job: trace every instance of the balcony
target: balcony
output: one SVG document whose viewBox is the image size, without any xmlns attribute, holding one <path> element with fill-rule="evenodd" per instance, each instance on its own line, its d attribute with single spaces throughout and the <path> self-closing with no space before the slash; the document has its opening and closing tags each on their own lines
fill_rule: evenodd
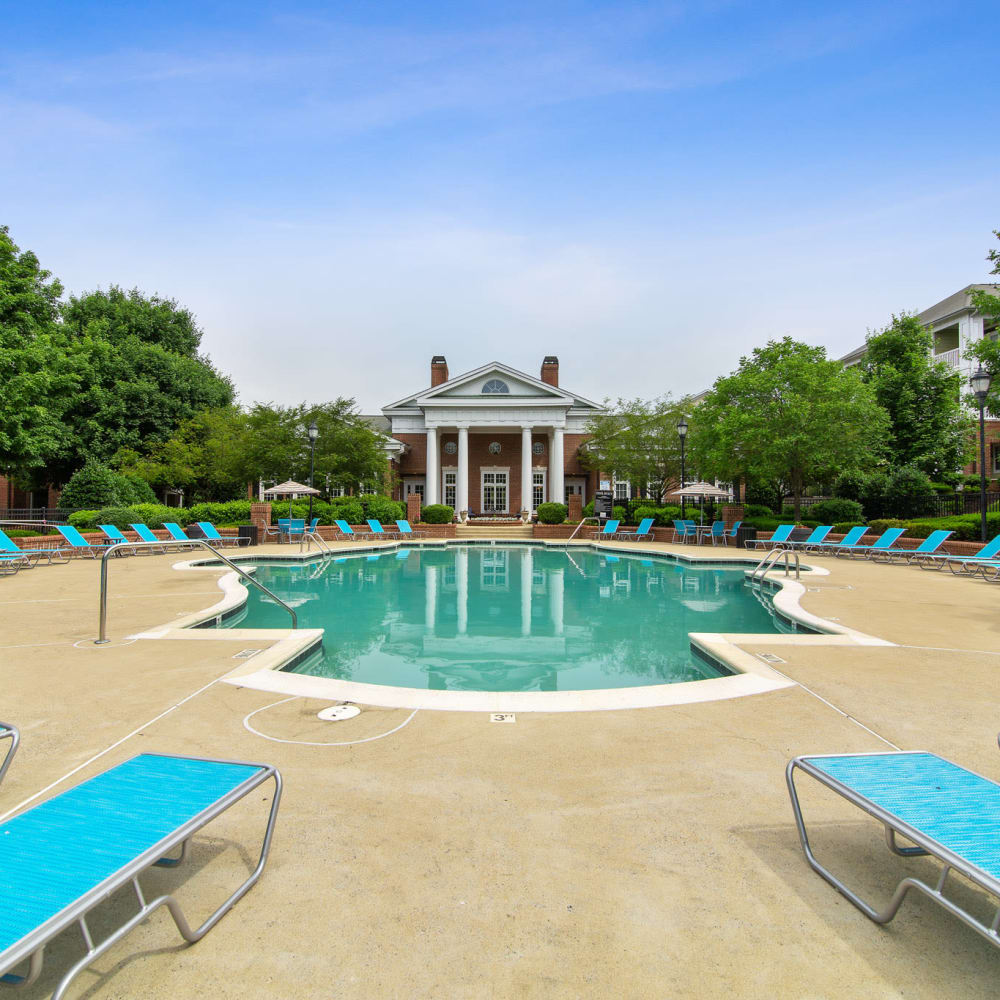
<svg viewBox="0 0 1000 1000">
<path fill-rule="evenodd" d="M 934 361 L 944 362 L 954 368 L 958 369 L 963 367 L 960 347 L 953 349 L 933 354 Z"/>
</svg>

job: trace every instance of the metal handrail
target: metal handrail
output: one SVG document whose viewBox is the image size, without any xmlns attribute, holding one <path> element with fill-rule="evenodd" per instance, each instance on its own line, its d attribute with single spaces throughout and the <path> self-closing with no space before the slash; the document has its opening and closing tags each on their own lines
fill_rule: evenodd
<svg viewBox="0 0 1000 1000">
<path fill-rule="evenodd" d="M 578 524 L 567 540 L 572 540 L 588 520 L 592 520 L 591 518 L 583 517 Z"/>
<path fill-rule="evenodd" d="M 750 573 L 750 579 L 752 583 L 758 580 L 758 571 L 760 571 L 760 581 L 764 579 L 769 571 L 773 568 L 779 557 L 784 556 L 784 568 L 786 577 L 790 575 L 789 556 L 794 556 L 795 562 L 795 578 L 800 580 L 800 559 L 797 551 L 780 548 L 773 548 L 766 554 Z"/>
<path fill-rule="evenodd" d="M 302 550 L 302 545 L 306 543 L 306 550 L 308 553 L 310 541 L 315 541 L 320 549 L 327 555 L 333 555 L 333 551 L 317 532 L 313 532 L 305 531 L 300 542 L 300 553 Z"/>
<path fill-rule="evenodd" d="M 0 739 L 11 738 L 11 744 L 7 751 L 3 761 L 0 765 L 0 782 L 2 782 L 5 775 L 10 766 L 18 747 L 20 739 L 18 728 L 11 724 L 0 722 Z"/>
<path fill-rule="evenodd" d="M 199 545 L 209 550 L 216 557 L 244 579 L 288 611 L 292 619 L 292 628 L 297 630 L 297 613 L 271 591 L 243 569 L 223 555 L 203 539 L 190 538 L 185 540 L 168 540 L 152 542 L 118 543 L 108 547 L 102 554 L 100 586 L 99 636 L 94 644 L 105 644 L 109 641 L 106 637 L 108 561 L 109 557 L 118 550 L 160 547 L 186 547 L 192 545 Z"/>
</svg>

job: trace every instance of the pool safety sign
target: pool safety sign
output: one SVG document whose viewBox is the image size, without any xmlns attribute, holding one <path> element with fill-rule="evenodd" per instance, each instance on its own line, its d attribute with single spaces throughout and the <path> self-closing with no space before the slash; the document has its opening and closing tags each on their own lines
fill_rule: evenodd
<svg viewBox="0 0 1000 1000">
<path fill-rule="evenodd" d="M 594 493 L 594 512 L 597 517 L 602 520 L 606 520 L 611 517 L 613 506 L 613 493 L 609 490 L 601 490 Z"/>
</svg>

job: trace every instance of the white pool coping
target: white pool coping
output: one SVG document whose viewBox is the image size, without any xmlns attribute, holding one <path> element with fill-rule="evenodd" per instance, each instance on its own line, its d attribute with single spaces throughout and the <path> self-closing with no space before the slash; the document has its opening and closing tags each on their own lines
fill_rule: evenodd
<svg viewBox="0 0 1000 1000">
<path fill-rule="evenodd" d="M 240 663 L 221 679 L 229 684 L 261 691 L 337 702 L 345 701 L 382 707 L 473 712 L 560 712 L 618 710 L 690 704 L 750 696 L 797 686 L 795 682 L 739 646 L 749 644 L 894 646 L 891 642 L 813 615 L 800 606 L 806 587 L 779 568 L 767 573 L 767 580 L 780 588 L 772 599 L 777 610 L 786 618 L 818 630 L 824 634 L 783 634 L 689 633 L 691 644 L 735 673 L 729 676 L 659 685 L 567 691 L 495 692 L 448 691 L 388 686 L 301 674 L 282 669 L 321 646 L 324 629 L 195 628 L 206 621 L 216 624 L 245 605 L 249 593 L 236 572 L 225 572 L 218 580 L 222 595 L 216 604 L 133 637 L 154 640 L 244 640 L 251 649 L 257 641 L 273 644 Z M 760 559 L 738 555 L 689 554 L 644 548 L 642 543 L 594 543 L 576 542 L 571 547 L 673 559 L 689 563 L 716 562 L 756 564 Z M 440 539 L 429 542 L 386 542 L 337 551 L 340 557 L 387 550 L 469 544 L 467 539 Z M 234 560 L 251 573 L 256 562 L 312 562 L 324 557 L 319 553 L 245 555 Z M 174 569 L 184 572 L 219 572 L 209 556 L 174 563 Z M 512 541 L 498 539 L 498 544 L 567 548 L 566 540 Z M 826 568 L 803 566 L 806 578 L 830 575 Z"/>
</svg>

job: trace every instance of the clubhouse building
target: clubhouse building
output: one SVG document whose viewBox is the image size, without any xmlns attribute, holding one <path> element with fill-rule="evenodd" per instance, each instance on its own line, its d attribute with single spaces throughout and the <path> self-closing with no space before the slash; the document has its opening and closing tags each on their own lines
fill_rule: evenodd
<svg viewBox="0 0 1000 1000">
<path fill-rule="evenodd" d="M 580 462 L 580 449 L 587 439 L 586 428 L 591 417 L 604 411 L 600 405 L 560 386 L 558 358 L 545 356 L 538 379 L 495 361 L 452 378 L 445 357 L 436 355 L 430 362 L 430 386 L 383 407 L 382 432 L 388 436 L 386 448 L 398 486 L 395 498 L 403 500 L 415 493 L 421 496 L 423 504 L 443 503 L 476 516 L 516 516 L 521 510 L 535 511 L 540 503 L 552 501 L 567 503 L 570 495 L 577 494 L 585 505 L 597 487 L 597 473 L 586 470 Z"/>
</svg>

